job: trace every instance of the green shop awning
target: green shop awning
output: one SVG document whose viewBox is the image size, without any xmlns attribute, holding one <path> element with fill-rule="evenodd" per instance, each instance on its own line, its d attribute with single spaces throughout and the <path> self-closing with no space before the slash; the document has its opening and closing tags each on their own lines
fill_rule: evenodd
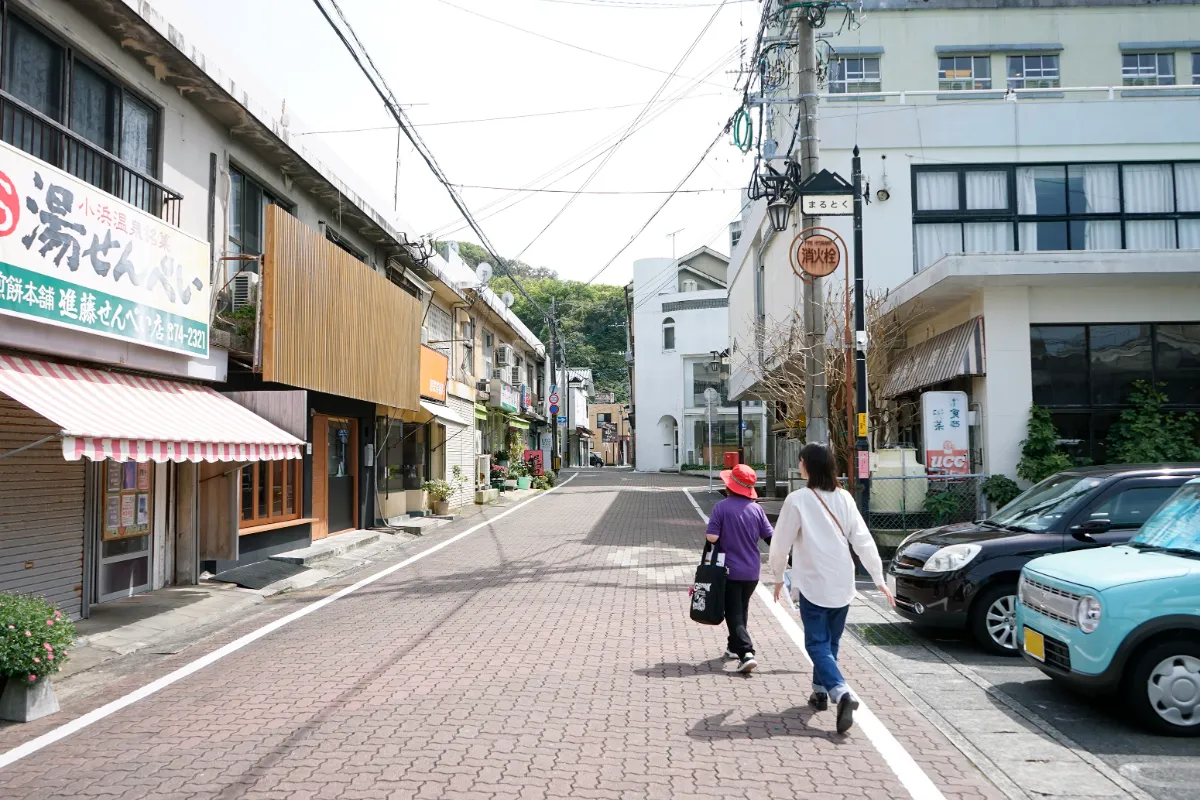
<svg viewBox="0 0 1200 800">
<path fill-rule="evenodd" d="M 474 406 L 474 415 L 476 419 L 485 420 L 488 418 L 488 412 L 486 407 L 477 403 Z"/>
<path fill-rule="evenodd" d="M 528 430 L 530 427 L 530 423 L 522 419 L 512 417 L 508 417 L 507 422 L 508 426 L 520 430 Z"/>
</svg>

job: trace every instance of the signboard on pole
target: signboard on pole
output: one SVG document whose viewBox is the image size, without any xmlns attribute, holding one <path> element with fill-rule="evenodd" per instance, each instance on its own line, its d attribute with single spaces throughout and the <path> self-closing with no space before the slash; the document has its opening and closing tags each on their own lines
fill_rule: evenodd
<svg viewBox="0 0 1200 800">
<path fill-rule="evenodd" d="M 136 206 L 124 202 L 6 144 L 0 143 L 0 313 L 202 358 L 208 356 L 211 287 L 208 245 Z"/>
<path fill-rule="evenodd" d="M 925 450 L 925 465 L 928 472 L 937 474 L 960 475 L 970 474 L 969 430 L 968 423 L 968 402 L 966 392 L 926 392 L 921 395 L 923 445 Z"/>
</svg>

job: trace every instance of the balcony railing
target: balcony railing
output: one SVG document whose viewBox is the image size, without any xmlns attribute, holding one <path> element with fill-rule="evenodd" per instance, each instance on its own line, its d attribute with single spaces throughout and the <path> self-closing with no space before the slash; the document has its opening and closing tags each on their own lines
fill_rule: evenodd
<svg viewBox="0 0 1200 800">
<path fill-rule="evenodd" d="M 1010 89 L 1002 85 L 992 89 L 951 90 L 947 89 L 898 91 L 877 91 L 850 93 L 823 93 L 819 97 L 824 102 L 861 101 L 883 101 L 901 104 L 916 104 L 952 100 L 998 101 L 1017 102 L 1042 99 L 1063 99 L 1073 97 L 1084 100 L 1112 100 L 1124 98 L 1153 97 L 1189 97 L 1200 95 L 1200 85 L 1173 85 L 1137 86 L 1132 85 L 1034 88 Z M 776 103 L 789 101 L 774 99 Z"/>
<path fill-rule="evenodd" d="M 112 154 L 96 146 L 78 134 L 8 94 L 0 91 L 0 139 L 47 163 L 57 167 L 102 190 L 173 225 L 179 225 L 182 196 L 151 177 L 133 168 Z"/>
</svg>

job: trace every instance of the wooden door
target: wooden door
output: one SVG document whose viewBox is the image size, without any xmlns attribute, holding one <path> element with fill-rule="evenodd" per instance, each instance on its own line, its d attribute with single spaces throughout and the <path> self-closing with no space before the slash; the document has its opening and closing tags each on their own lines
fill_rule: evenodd
<svg viewBox="0 0 1200 800">
<path fill-rule="evenodd" d="M 312 516 L 314 520 L 311 527 L 313 541 L 328 537 L 328 418 L 324 415 L 313 415 L 312 447 Z"/>
</svg>

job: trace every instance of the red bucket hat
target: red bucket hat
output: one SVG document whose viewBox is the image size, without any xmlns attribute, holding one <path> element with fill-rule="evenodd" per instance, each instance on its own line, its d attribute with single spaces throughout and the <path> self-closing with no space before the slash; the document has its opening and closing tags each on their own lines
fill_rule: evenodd
<svg viewBox="0 0 1200 800">
<path fill-rule="evenodd" d="M 755 488 L 757 477 L 755 470 L 746 464 L 739 464 L 732 469 L 720 472 L 720 476 L 725 485 L 730 492 L 752 499 L 758 498 Z"/>
</svg>

